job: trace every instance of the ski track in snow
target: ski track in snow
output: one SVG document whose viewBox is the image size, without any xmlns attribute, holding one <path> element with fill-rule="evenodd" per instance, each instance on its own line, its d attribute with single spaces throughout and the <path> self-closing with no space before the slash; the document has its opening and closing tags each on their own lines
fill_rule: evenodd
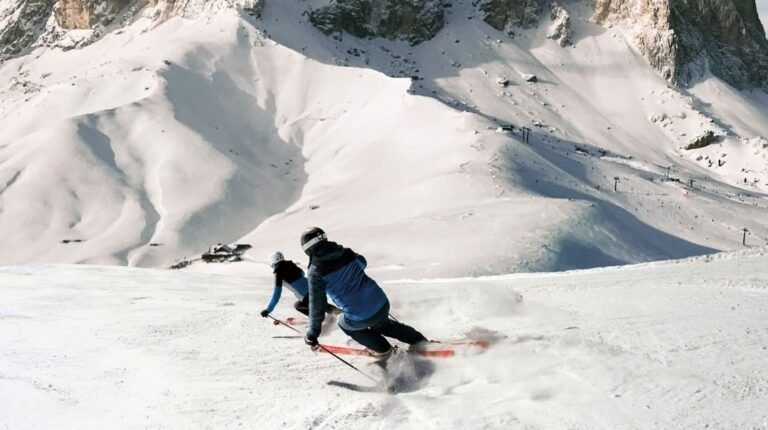
<svg viewBox="0 0 768 430">
<path fill-rule="evenodd" d="M 327 384 L 330 380 L 368 387 L 372 383 L 326 355 L 312 353 L 301 340 L 257 315 L 268 298 L 268 279 L 90 266 L 17 266 L 0 268 L 0 422 L 12 429 L 43 428 L 302 428 L 325 429 L 362 428 L 762 428 L 768 425 L 768 370 L 764 365 L 768 347 L 767 253 L 764 249 L 679 261 L 551 274 L 523 274 L 482 278 L 387 282 L 383 285 L 392 298 L 394 315 L 434 338 L 453 338 L 470 331 L 502 335 L 487 352 L 444 359 L 401 360 L 399 394 L 357 392 Z M 347 339 L 336 329 L 321 339 L 325 343 L 344 345 Z M 346 357 L 367 372 L 376 373 L 366 357 Z M 277 316 L 292 316 L 287 300 L 276 311 Z"/>
</svg>

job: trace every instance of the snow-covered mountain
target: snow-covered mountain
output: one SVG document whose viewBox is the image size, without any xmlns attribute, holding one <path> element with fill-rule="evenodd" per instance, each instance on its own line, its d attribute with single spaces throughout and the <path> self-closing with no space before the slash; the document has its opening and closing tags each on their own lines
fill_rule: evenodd
<svg viewBox="0 0 768 430">
<path fill-rule="evenodd" d="M 9 263 L 40 261 L 166 266 L 178 258 L 199 253 L 211 243 L 240 240 L 253 244 L 256 259 L 278 248 L 298 258 L 298 233 L 308 225 L 322 225 L 337 239 L 372 257 L 380 276 L 444 276 L 566 269 L 681 257 L 741 248 L 744 227 L 748 245 L 768 244 L 768 96 L 764 93 L 766 40 L 753 3 L 721 1 L 712 3 L 636 2 L 544 4 L 538 2 L 386 0 L 228 2 L 117 2 L 3 0 L 0 4 L 0 39 L 5 60 L 0 67 L 0 262 Z M 524 144 L 522 126 L 531 130 Z"/>
<path fill-rule="evenodd" d="M 597 23 L 610 26 L 616 23 L 632 30 L 634 45 L 663 76 L 673 82 L 687 84 L 710 72 L 736 86 L 765 86 L 768 82 L 768 45 L 755 0 L 684 1 L 674 0 L 644 1 L 631 0 L 613 1 L 597 0 L 589 4 L 590 19 Z M 224 8 L 241 8 L 253 16 L 261 16 L 265 0 L 199 0 L 183 2 L 172 0 L 155 1 L 121 0 L 94 1 L 90 0 L 6 0 L 2 12 L 3 25 L 0 29 L 0 52 L 6 57 L 23 53 L 36 46 L 55 46 L 71 48 L 97 40 L 106 31 L 126 24 L 139 15 L 151 18 L 156 25 L 174 16 L 194 16 Z M 441 0 L 326 0 L 310 2 L 305 11 L 310 23 L 324 33 L 339 38 L 345 33 L 358 37 L 377 37 L 406 40 L 415 45 L 433 38 L 445 26 L 445 16 L 453 7 L 452 3 Z M 541 0 L 474 0 L 471 6 L 487 24 L 512 36 L 521 30 L 538 26 L 547 14 L 554 23 L 548 36 L 564 46 L 572 44 L 573 33 L 570 12 L 558 3 Z M 70 36 L 78 33 L 70 30 L 83 30 L 74 40 Z"/>
<path fill-rule="evenodd" d="M 768 45 L 753 0 L 614 0 L 545 2 L 541 0 L 0 0 L 0 265 L 0 380 L 0 428 L 513 428 L 764 428 L 767 424 L 766 263 L 768 259 Z M 370 273 L 388 293 L 392 313 L 437 340 L 482 339 L 492 344 L 486 351 L 454 344 L 455 357 L 427 360 L 397 352 L 388 367 L 395 395 L 365 389 L 366 379 L 327 355 L 312 354 L 297 334 L 259 317 L 274 279 L 262 260 L 275 249 L 300 262 L 299 233 L 309 225 L 321 225 L 331 237 L 366 256 Z M 157 270 L 221 241 L 253 244 L 248 261 L 235 264 L 194 264 L 186 271 Z M 341 347 L 348 339 L 330 323 L 320 341 Z M 287 299 L 273 313 L 276 317 L 294 316 Z M 371 374 L 368 356 L 348 359 Z M 509 273 L 585 269 L 558 273 Z"/>
</svg>

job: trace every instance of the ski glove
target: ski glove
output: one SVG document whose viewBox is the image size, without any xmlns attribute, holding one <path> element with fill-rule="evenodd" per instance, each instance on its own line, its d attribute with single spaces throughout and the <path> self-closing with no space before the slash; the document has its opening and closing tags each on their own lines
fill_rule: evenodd
<svg viewBox="0 0 768 430">
<path fill-rule="evenodd" d="M 268 317 L 269 313 L 270 314 L 269 310 L 265 310 L 267 309 L 261 311 L 260 315 L 264 318 Z"/>
<path fill-rule="evenodd" d="M 315 336 L 309 333 L 307 333 L 304 338 L 305 344 L 309 345 L 314 351 L 319 345 L 316 334 Z"/>
</svg>

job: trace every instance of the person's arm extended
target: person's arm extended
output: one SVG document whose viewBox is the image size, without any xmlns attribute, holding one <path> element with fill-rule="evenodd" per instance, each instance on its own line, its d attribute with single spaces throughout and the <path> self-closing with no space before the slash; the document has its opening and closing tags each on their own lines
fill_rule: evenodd
<svg viewBox="0 0 768 430">
<path fill-rule="evenodd" d="M 277 285 L 273 288 L 273 293 L 270 301 L 265 310 L 266 310 L 268 314 L 272 312 L 278 303 L 281 297 L 282 287 L 283 286 Z"/>
<path fill-rule="evenodd" d="M 267 317 L 274 309 L 278 303 L 281 297 L 282 289 L 282 281 L 279 275 L 275 274 L 275 283 L 272 296 L 270 301 L 265 309 L 261 313 L 262 317 Z"/>
<path fill-rule="evenodd" d="M 309 327 L 307 333 L 307 338 L 317 340 L 321 332 L 321 326 L 324 319 L 327 301 L 325 282 L 320 274 L 319 274 L 311 267 L 308 272 L 309 294 Z"/>
</svg>

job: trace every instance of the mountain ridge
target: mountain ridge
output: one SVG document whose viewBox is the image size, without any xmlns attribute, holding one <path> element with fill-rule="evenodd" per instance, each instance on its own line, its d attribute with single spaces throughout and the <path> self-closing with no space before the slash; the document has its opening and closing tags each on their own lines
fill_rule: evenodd
<svg viewBox="0 0 768 430">
<path fill-rule="evenodd" d="M 567 5 L 575 44 L 565 47 L 548 35 L 558 20 L 545 16 L 541 25 L 510 37 L 479 20 L 474 5 L 456 3 L 445 17 L 445 28 L 428 41 L 413 45 L 406 39 L 326 37 L 310 25 L 306 6 L 322 6 L 321 2 L 266 2 L 262 18 L 226 6 L 211 12 L 170 17 L 160 25 L 144 16 L 78 50 L 41 49 L 33 55 L 10 58 L 0 68 L 0 183 L 2 262 L 52 261 L 166 267 L 179 258 L 191 256 L 220 241 L 253 243 L 253 259 L 280 248 L 288 255 L 302 255 L 295 236 L 309 224 L 322 225 L 335 237 L 367 255 L 381 277 L 479 275 L 526 271 L 560 270 L 685 257 L 742 247 L 742 228 L 748 228 L 747 245 L 768 242 L 764 215 L 768 165 L 762 136 L 768 135 L 764 93 L 740 91 L 712 76 L 684 91 L 661 79 L 632 46 L 633 35 L 618 25 L 608 29 L 589 20 L 592 11 Z M 706 147 L 684 150 L 707 130 L 716 138 Z M 258 272 L 267 268 L 257 263 L 241 263 L 242 270 Z M 195 265 L 195 271 L 215 268 Z"/>
<path fill-rule="evenodd" d="M 710 72 L 740 89 L 753 86 L 765 88 L 768 84 L 768 43 L 754 0 L 719 0 L 715 2 L 668 0 L 632 0 L 614 1 L 594 0 L 590 5 L 594 22 L 605 26 L 620 25 L 633 30 L 635 46 L 664 78 L 681 87 L 686 87 Z M 0 26 L 0 59 L 26 52 L 30 46 L 58 46 L 71 49 L 97 40 L 120 17 L 126 22 L 140 15 L 147 17 L 157 25 L 172 16 L 193 16 L 204 11 L 224 7 L 241 8 L 254 16 L 260 16 L 266 0 L 234 0 L 179 2 L 175 1 L 113 0 L 102 2 L 91 0 L 4 0 L 8 5 Z M 379 37 L 408 40 L 413 45 L 432 38 L 444 25 L 444 14 L 450 12 L 453 5 L 443 0 L 388 0 L 381 2 L 366 0 L 331 0 L 310 3 L 306 10 L 310 23 L 327 35 L 338 37 L 344 32 L 359 37 Z M 560 21 L 552 34 L 564 45 L 571 43 L 568 11 L 556 2 L 549 3 L 542 0 L 477 0 L 472 3 L 481 18 L 490 25 L 511 35 L 540 25 L 546 15 L 557 16 Z M 72 42 L 66 37 L 67 30 L 87 30 L 91 33 Z"/>
</svg>

